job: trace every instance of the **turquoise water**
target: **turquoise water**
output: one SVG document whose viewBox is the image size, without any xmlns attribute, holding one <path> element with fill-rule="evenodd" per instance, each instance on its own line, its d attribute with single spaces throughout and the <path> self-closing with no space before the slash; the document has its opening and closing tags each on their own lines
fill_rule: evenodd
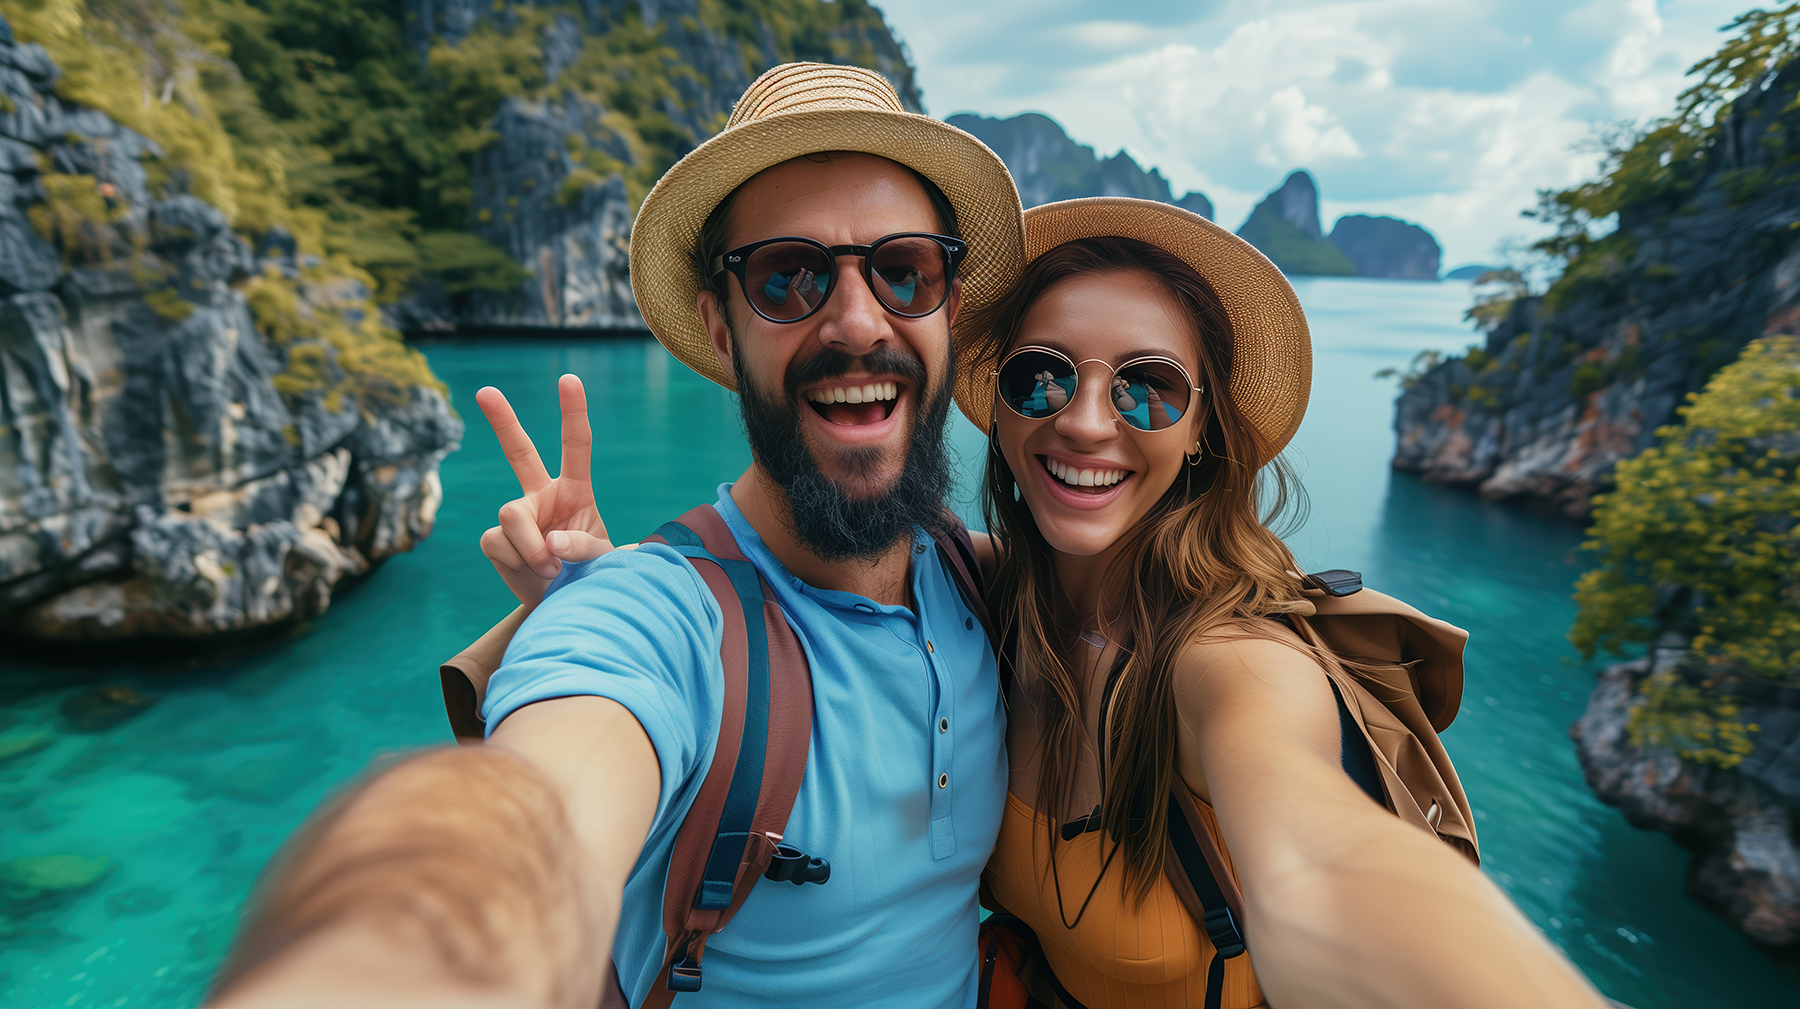
<svg viewBox="0 0 1800 1009">
<path fill-rule="evenodd" d="M 9 664 L 0 671 L 0 740 L 47 724 L 58 732 L 53 746 L 0 765 L 0 862 L 32 855 L 105 856 L 114 867 L 71 901 L 34 904 L 0 939 L 0 1006 L 175 1006 L 195 1004 L 228 944 L 237 908 L 269 854 L 321 799 L 375 759 L 447 740 L 435 666 L 510 609 L 511 600 L 478 552 L 476 539 L 517 487 L 473 407 L 473 390 L 490 382 L 510 392 L 527 426 L 555 453 L 555 376 L 570 370 L 586 379 L 594 403 L 599 501 L 616 538 L 635 538 L 712 493 L 748 462 L 729 398 L 646 342 L 430 346 L 426 352 L 471 422 L 464 449 L 443 466 L 446 500 L 436 533 L 419 551 L 393 559 L 308 627 L 246 655 L 170 664 L 114 666 L 81 674 Z M 1298 287 L 1317 341 L 1313 406 L 1292 452 L 1311 494 L 1311 520 L 1291 541 L 1307 567 L 1356 567 L 1374 585 L 1473 631 L 1464 709 L 1446 737 L 1476 809 L 1487 870 L 1610 996 L 1643 1009 L 1792 1005 L 1800 1001 L 1800 975 L 1773 965 L 1681 893 L 1686 854 L 1662 836 L 1636 831 L 1585 791 L 1566 731 L 1583 706 L 1593 673 L 1565 645 L 1579 530 L 1389 474 L 1391 383 L 1371 376 L 1426 349 L 1458 350 L 1472 338 L 1459 321 L 1467 287 L 1359 280 L 1307 280 Z M 58 711 L 80 689 L 125 684 L 157 699 L 143 714 L 100 734 L 78 734 Z M 982 435 L 958 419 L 954 436 L 969 469 L 981 459 Z"/>
</svg>

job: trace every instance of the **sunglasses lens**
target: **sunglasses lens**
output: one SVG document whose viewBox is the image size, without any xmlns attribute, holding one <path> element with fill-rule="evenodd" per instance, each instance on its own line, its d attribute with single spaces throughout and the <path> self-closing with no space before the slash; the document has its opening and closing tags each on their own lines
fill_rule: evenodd
<svg viewBox="0 0 1800 1009">
<path fill-rule="evenodd" d="M 1150 360 L 1129 362 L 1116 373 L 1112 380 L 1112 397 L 1120 415 L 1133 427 L 1143 431 L 1159 430 L 1172 426 L 1183 416 L 1190 406 L 1191 389 L 1187 378 L 1179 368 L 1169 362 Z"/>
<path fill-rule="evenodd" d="M 774 321 L 795 321 L 811 313 L 824 301 L 834 278 L 834 262 L 825 251 L 806 243 L 794 242 L 780 242 L 760 247 L 750 255 L 743 277 L 745 292 L 757 312 Z"/>
<path fill-rule="evenodd" d="M 880 243 L 871 256 L 869 263 L 870 282 L 872 289 L 885 306 L 897 314 L 912 317 L 930 314 L 942 305 L 947 295 L 949 280 L 949 261 L 944 245 L 929 239 L 909 236 L 894 238 Z"/>
<path fill-rule="evenodd" d="M 1007 359 L 1000 369 L 997 379 L 997 393 L 1009 408 L 1026 418 L 1049 417 L 1065 407 L 1075 393 L 1077 376 L 1070 363 L 1054 355 L 1037 351 L 1023 351 Z"/>
</svg>

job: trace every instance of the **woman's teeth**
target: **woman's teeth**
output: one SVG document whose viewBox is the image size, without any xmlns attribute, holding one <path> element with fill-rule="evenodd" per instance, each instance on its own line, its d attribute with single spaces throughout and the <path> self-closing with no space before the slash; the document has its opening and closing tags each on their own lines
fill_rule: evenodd
<svg viewBox="0 0 1800 1009">
<path fill-rule="evenodd" d="M 1116 484 L 1129 475 L 1130 471 L 1109 469 L 1080 469 L 1062 463 L 1054 459 L 1045 458 L 1044 463 L 1047 470 L 1060 481 L 1071 486 L 1090 487 L 1104 487 Z"/>
<path fill-rule="evenodd" d="M 823 404 L 844 403 L 852 404 L 897 399 L 897 384 L 892 382 L 881 382 L 855 386 L 809 389 L 805 394 L 806 399 Z"/>
</svg>

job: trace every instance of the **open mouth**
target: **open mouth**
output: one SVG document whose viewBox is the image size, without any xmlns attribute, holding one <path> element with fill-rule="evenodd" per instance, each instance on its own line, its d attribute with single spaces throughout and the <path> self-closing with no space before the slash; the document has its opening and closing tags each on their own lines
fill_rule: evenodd
<svg viewBox="0 0 1800 1009">
<path fill-rule="evenodd" d="M 806 390 L 803 395 L 811 408 L 827 422 L 839 426 L 861 426 L 877 424 L 891 416 L 897 404 L 901 385 L 892 381 L 877 381 L 868 383 L 824 386 Z"/>
<path fill-rule="evenodd" d="M 1040 454 L 1038 460 L 1047 473 L 1061 485 L 1072 492 L 1099 495 L 1109 493 L 1133 474 L 1130 470 L 1106 468 L 1081 468 L 1069 465 Z"/>
</svg>

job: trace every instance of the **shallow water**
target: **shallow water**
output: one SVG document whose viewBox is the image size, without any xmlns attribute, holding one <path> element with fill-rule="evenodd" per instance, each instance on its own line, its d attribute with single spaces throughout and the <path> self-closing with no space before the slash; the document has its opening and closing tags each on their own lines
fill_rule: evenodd
<svg viewBox="0 0 1800 1009">
<path fill-rule="evenodd" d="M 448 739 L 434 666 L 510 609 L 510 599 L 478 552 L 475 539 L 517 487 L 472 404 L 473 390 L 490 382 L 512 393 L 523 420 L 555 457 L 555 376 L 573 370 L 591 389 L 597 438 L 596 485 L 615 538 L 635 538 L 712 494 L 748 462 L 729 397 L 668 358 L 653 341 L 432 346 L 426 352 L 471 422 L 465 446 L 442 470 L 447 497 L 435 536 L 416 552 L 393 559 L 310 626 L 248 654 L 172 664 L 117 665 L 81 673 L 8 664 L 0 673 L 0 742 L 44 725 L 56 730 L 53 746 L 0 764 L 0 862 L 35 855 L 105 856 L 114 865 L 70 901 L 0 907 L 16 919 L 9 932 L 0 918 L 0 1006 L 175 1006 L 195 1004 L 228 944 L 238 906 L 275 846 L 330 792 L 380 757 Z M 1458 350 L 1473 338 L 1459 321 L 1466 285 L 1320 279 L 1299 284 L 1317 344 L 1313 406 L 1291 453 L 1311 495 L 1311 520 L 1290 540 L 1306 566 L 1358 568 L 1367 582 L 1473 631 L 1463 712 L 1445 736 L 1476 810 L 1487 870 L 1611 997 L 1643 1009 L 1790 1005 L 1800 1002 L 1800 975 L 1772 964 L 1681 893 L 1687 855 L 1662 836 L 1635 831 L 1585 790 L 1566 731 L 1583 706 L 1592 675 L 1565 644 L 1579 530 L 1389 474 L 1391 383 L 1371 376 L 1426 349 Z M 157 698 L 143 713 L 105 732 L 79 733 L 59 709 L 81 689 L 124 684 Z M 969 471 L 982 460 L 982 434 L 958 419 L 954 437 Z M 972 497 L 965 489 L 959 507 L 972 518 Z"/>
</svg>

